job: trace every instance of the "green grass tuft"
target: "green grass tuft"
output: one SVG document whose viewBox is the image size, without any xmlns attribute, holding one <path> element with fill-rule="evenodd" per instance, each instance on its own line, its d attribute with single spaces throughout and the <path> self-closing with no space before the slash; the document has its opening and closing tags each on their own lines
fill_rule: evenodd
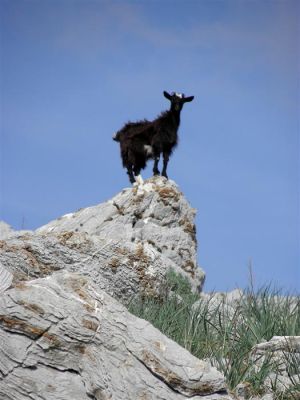
<svg viewBox="0 0 300 400">
<path fill-rule="evenodd" d="M 192 292 L 188 280 L 170 271 L 165 287 L 158 299 L 150 298 L 136 299 L 129 304 L 129 311 L 133 314 L 150 322 L 163 333 L 187 349 L 198 358 L 209 358 L 218 369 L 223 372 L 229 389 L 234 390 L 239 383 L 247 383 L 251 395 L 261 395 L 267 391 L 266 384 L 267 378 L 270 373 L 279 375 L 279 366 L 271 355 L 267 355 L 258 365 L 250 360 L 251 351 L 255 345 L 269 340 L 274 336 L 295 336 L 300 335 L 300 298 L 286 294 L 269 286 L 254 291 L 253 287 L 245 291 L 232 307 L 228 306 L 225 300 L 213 294 L 208 298 L 202 298 Z M 278 400 L 289 400 L 298 399 L 300 378 L 299 353 L 283 353 L 290 359 L 286 361 L 288 367 L 289 385 L 283 391 L 281 386 L 273 379 L 271 383 L 271 389 Z"/>
</svg>

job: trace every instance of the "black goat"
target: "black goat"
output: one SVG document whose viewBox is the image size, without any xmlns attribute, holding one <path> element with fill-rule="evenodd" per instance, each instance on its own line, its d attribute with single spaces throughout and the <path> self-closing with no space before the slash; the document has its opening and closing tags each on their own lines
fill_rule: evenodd
<svg viewBox="0 0 300 400">
<path fill-rule="evenodd" d="M 114 135 L 113 140 L 120 142 L 121 156 L 124 168 L 126 168 L 131 184 L 136 181 L 135 176 L 139 176 L 141 169 L 145 168 L 147 159 L 154 158 L 153 175 L 159 175 L 158 165 L 161 152 L 163 155 L 163 165 L 162 176 L 168 178 L 167 173 L 167 167 L 170 155 L 177 144 L 178 138 L 177 133 L 180 123 L 180 113 L 184 103 L 192 101 L 194 96 L 187 97 L 183 94 L 177 93 L 168 94 L 165 90 L 163 94 L 171 103 L 170 110 L 163 112 L 153 121 L 144 120 L 136 122 L 129 122 L 120 130 Z"/>
</svg>

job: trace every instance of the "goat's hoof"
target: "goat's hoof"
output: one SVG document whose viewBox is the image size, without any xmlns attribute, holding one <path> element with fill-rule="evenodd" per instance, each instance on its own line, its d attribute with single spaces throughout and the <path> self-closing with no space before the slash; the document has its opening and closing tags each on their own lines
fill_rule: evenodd
<svg viewBox="0 0 300 400">
<path fill-rule="evenodd" d="M 168 181 L 168 175 L 166 173 L 162 173 L 162 176 L 166 178 Z"/>
<path fill-rule="evenodd" d="M 153 176 L 159 176 L 160 175 L 160 171 L 155 171 L 154 173 L 153 171 Z"/>
<path fill-rule="evenodd" d="M 144 183 L 143 179 L 141 175 L 137 175 L 135 180 L 138 185 L 143 185 Z"/>
</svg>

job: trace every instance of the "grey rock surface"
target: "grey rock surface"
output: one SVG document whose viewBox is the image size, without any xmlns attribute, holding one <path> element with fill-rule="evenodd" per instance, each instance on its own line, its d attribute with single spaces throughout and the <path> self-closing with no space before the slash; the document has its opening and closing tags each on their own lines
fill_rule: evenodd
<svg viewBox="0 0 300 400">
<path fill-rule="evenodd" d="M 195 213 L 175 184 L 162 178 L 156 178 L 134 187 L 124 190 L 106 203 L 80 210 L 57 219 L 35 231 L 14 231 L 5 223 L 0 224 L 0 400 L 26 400 L 33 399 L 58 400 L 185 399 L 189 398 L 213 400 L 231 399 L 226 391 L 223 375 L 207 362 L 198 359 L 162 334 L 147 322 L 132 315 L 116 299 L 126 302 L 135 295 L 144 293 L 158 295 L 164 284 L 166 275 L 170 269 L 187 277 L 194 291 L 199 292 L 203 286 L 204 274 L 197 264 L 196 257 Z"/>
<path fill-rule="evenodd" d="M 69 214 L 55 220 L 33 232 L 10 232 L 5 239 L 0 241 L 0 261 L 5 269 L 14 275 L 14 283 L 34 278 L 47 276 L 58 270 L 67 270 L 89 276 L 99 288 L 123 302 L 129 301 L 134 295 L 142 293 L 157 295 L 160 291 L 168 271 L 172 269 L 188 278 L 194 291 L 201 290 L 204 280 L 204 273 L 197 264 L 196 252 L 197 248 L 194 220 L 195 212 L 190 206 L 174 182 L 159 177 L 150 179 L 141 185 L 126 189 L 107 202 Z"/>
<path fill-rule="evenodd" d="M 250 354 L 248 362 L 254 369 L 258 375 L 263 368 L 265 370 L 264 377 L 260 387 L 261 391 L 266 393 L 262 396 L 251 396 L 251 386 L 247 381 L 239 383 L 235 389 L 235 396 L 240 400 L 248 400 L 246 399 L 257 400 L 293 399 L 297 400 L 300 399 L 300 394 L 299 390 L 300 384 L 299 368 L 300 362 L 300 336 L 274 336 L 271 340 L 260 343 L 254 346 Z"/>
<path fill-rule="evenodd" d="M 13 279 L 13 275 L 3 267 L 1 263 L 0 264 L 0 294 L 5 291 L 5 290 L 11 286 Z"/>
<path fill-rule="evenodd" d="M 5 291 L 0 300 L 0 398 L 4 400 L 27 400 L 31 399 L 60 400 L 85 400 L 89 399 L 104 400 L 161 399 L 168 400 L 194 398 L 212 400 L 231 399 L 226 392 L 223 375 L 207 362 L 199 360 L 162 334 L 147 322 L 131 315 L 126 308 L 97 287 L 91 280 L 76 273 L 58 272 L 47 277 L 20 283 Z"/>
<path fill-rule="evenodd" d="M 266 378 L 264 384 L 267 390 L 271 390 L 276 386 L 278 391 L 284 392 L 292 386 L 297 385 L 300 387 L 299 367 L 300 363 L 300 336 L 274 336 L 271 340 L 257 344 L 253 349 L 250 358 L 250 360 L 256 367 L 258 371 L 266 361 L 270 362 L 274 366 Z M 294 367 L 298 367 L 296 372 Z M 298 398 L 300 398 L 300 393 L 298 393 Z"/>
</svg>

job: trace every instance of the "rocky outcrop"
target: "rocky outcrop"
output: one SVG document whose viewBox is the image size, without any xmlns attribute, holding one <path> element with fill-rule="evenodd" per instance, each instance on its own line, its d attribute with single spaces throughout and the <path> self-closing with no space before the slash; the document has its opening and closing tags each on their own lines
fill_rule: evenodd
<svg viewBox="0 0 300 400">
<path fill-rule="evenodd" d="M 34 399 L 57 400 L 109 400 L 204 399 L 208 400 L 253 399 L 250 382 L 240 382 L 232 396 L 227 393 L 223 375 L 210 364 L 217 360 L 199 360 L 161 333 L 150 324 L 130 314 L 118 300 L 126 304 L 137 295 L 159 296 L 166 289 L 165 280 L 170 269 L 186 277 L 195 293 L 200 293 L 205 275 L 196 262 L 195 210 L 191 208 L 174 182 L 158 177 L 132 188 L 126 189 L 105 203 L 80 210 L 57 219 L 35 231 L 13 231 L 6 223 L 0 223 L 0 398 L 4 400 L 27 400 Z M 299 337 L 275 337 L 271 341 L 256 345 L 245 362 L 261 371 L 266 360 L 272 360 L 272 369 L 268 370 L 261 393 L 266 393 L 261 399 L 273 400 L 272 389 L 276 384 L 283 396 L 290 392 L 294 398 L 299 382 L 293 365 L 298 365 L 299 353 Z M 191 309 L 191 314 L 196 321 L 204 303 L 207 315 L 219 315 L 243 323 L 243 315 L 236 313 L 244 298 L 243 291 L 237 290 L 229 293 L 201 293 Z M 298 301 L 295 297 L 289 305 L 293 308 Z M 184 300 L 178 294 L 178 303 Z M 279 305 L 283 298 L 277 297 Z"/>
<path fill-rule="evenodd" d="M 223 375 L 208 362 L 197 359 L 148 323 L 130 314 L 118 300 L 125 303 L 136 295 L 150 294 L 157 297 L 164 284 L 167 273 L 171 269 L 187 278 L 195 292 L 201 291 L 205 273 L 196 264 L 196 238 L 194 220 L 195 213 L 175 184 L 162 178 L 156 178 L 138 186 L 124 190 L 106 203 L 80 210 L 57 219 L 33 232 L 29 231 L 15 232 L 5 224 L 1 224 L 0 260 L 0 398 L 4 400 L 27 400 L 35 398 L 50 400 L 76 400 L 93 399 L 98 400 L 167 399 L 229 399 L 225 386 Z"/>
<path fill-rule="evenodd" d="M 116 298 L 125 302 L 137 294 L 159 294 L 167 273 L 171 269 L 187 277 L 194 291 L 200 291 L 204 281 L 204 272 L 197 266 L 196 249 L 196 239 L 194 219 L 195 211 L 190 206 L 174 182 L 159 177 L 148 180 L 145 184 L 126 189 L 105 203 L 79 210 L 55 220 L 33 232 L 14 232 L 8 231 L 5 240 L 0 241 L 0 261 L 5 269 L 14 275 L 14 283 L 34 278 L 47 276 L 56 271 L 61 270 L 80 273 L 91 278 L 99 288 Z"/>
<path fill-rule="evenodd" d="M 162 334 L 147 322 L 133 316 L 119 303 L 97 287 L 92 281 L 82 275 L 66 272 L 59 272 L 45 278 L 21 282 L 5 292 L 0 301 L 0 398 L 4 400 L 26 400 L 34 398 L 41 398 L 49 400 L 86 400 L 90 399 L 103 400 L 159 399 L 170 400 L 191 398 L 213 400 L 230 398 L 226 393 L 223 376 L 207 362 L 199 360 Z"/>
</svg>

